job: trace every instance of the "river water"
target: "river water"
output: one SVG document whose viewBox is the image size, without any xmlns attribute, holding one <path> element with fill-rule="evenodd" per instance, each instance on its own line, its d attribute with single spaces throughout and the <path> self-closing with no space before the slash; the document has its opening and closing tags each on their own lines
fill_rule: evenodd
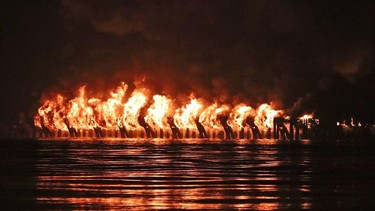
<svg viewBox="0 0 375 211">
<path fill-rule="evenodd" d="M 239 209 L 250 210 L 317 209 L 374 209 L 375 181 L 375 145 L 373 141 L 360 141 L 356 140 L 334 141 L 305 140 L 299 141 L 257 140 L 127 140 L 3 140 L 0 152 L 1 164 L 1 188 L 0 209 L 5 210 L 17 209 L 22 210 L 132 210 L 165 209 Z"/>
</svg>

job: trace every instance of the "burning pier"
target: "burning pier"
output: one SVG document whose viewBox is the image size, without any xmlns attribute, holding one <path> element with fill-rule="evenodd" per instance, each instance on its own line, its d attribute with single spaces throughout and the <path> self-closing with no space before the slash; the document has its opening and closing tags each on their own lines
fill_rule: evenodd
<svg viewBox="0 0 375 211">
<path fill-rule="evenodd" d="M 305 115 L 301 117 L 292 117 L 286 116 L 284 111 L 275 109 L 269 104 L 262 104 L 255 109 L 245 104 L 230 104 L 208 103 L 202 99 L 192 97 L 179 105 L 173 100 L 164 95 L 150 95 L 150 91 L 146 89 L 135 89 L 129 97 L 125 96 L 128 86 L 123 82 L 115 91 L 110 93 L 109 99 L 88 98 L 85 93 L 85 87 L 80 88 L 77 96 L 72 99 L 66 99 L 62 95 L 58 95 L 51 99 L 46 99 L 38 110 L 38 114 L 34 117 L 35 133 L 36 138 L 95 138 L 99 139 L 106 138 L 153 138 L 176 139 L 272 139 L 283 139 L 294 140 L 318 137 L 319 133 L 319 119 L 315 119 L 312 115 Z M 338 127 L 345 128 L 340 123 Z"/>
<path fill-rule="evenodd" d="M 66 120 L 65 122 L 67 130 L 56 130 L 50 129 L 43 124 L 41 128 L 37 127 L 37 138 L 94 138 L 98 139 L 107 138 L 137 138 L 180 139 L 187 139 L 191 138 L 196 139 L 262 139 L 266 138 L 296 140 L 315 137 L 316 128 L 319 123 L 317 119 L 302 119 L 300 118 L 292 120 L 288 118 L 276 117 L 273 120 L 273 128 L 265 128 L 265 130 L 260 130 L 251 117 L 247 117 L 242 123 L 243 127 L 236 127 L 233 129 L 228 120 L 229 116 L 217 116 L 218 120 L 221 124 L 221 128 L 207 128 L 197 119 L 194 120 L 195 128 L 181 128 L 177 127 L 173 118 L 169 117 L 168 120 L 169 128 L 153 128 L 144 120 L 144 116 L 140 115 L 138 118 L 138 122 L 141 127 L 129 130 L 122 124 L 118 124 L 117 129 L 106 129 L 98 126 L 94 126 L 91 128 L 81 129 L 73 128 Z"/>
</svg>

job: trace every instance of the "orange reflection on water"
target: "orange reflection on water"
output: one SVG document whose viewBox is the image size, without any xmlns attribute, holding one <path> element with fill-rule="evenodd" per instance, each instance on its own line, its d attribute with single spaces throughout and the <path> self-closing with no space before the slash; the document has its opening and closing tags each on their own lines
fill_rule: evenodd
<svg viewBox="0 0 375 211">
<path fill-rule="evenodd" d="M 95 209 L 99 208 L 108 209 L 133 209 L 131 210 L 144 209 L 234 209 L 249 208 L 257 210 L 277 210 L 279 205 L 277 194 L 278 190 L 275 185 L 231 184 L 212 184 L 208 183 L 200 184 L 194 184 L 188 185 L 189 181 L 170 181 L 164 182 L 157 180 L 148 180 L 144 181 L 131 178 L 125 181 L 123 179 L 123 184 L 112 184 L 114 178 L 110 179 L 81 176 L 39 176 L 37 185 L 39 190 L 47 190 L 52 193 L 50 197 L 41 197 L 36 200 L 40 203 L 73 207 L 74 209 L 89 208 Z M 60 192 L 64 192 L 65 197 L 59 196 Z M 68 197 L 70 196 L 81 196 L 79 197 Z M 202 188 L 194 188 L 199 186 Z"/>
<path fill-rule="evenodd" d="M 273 187 L 267 187 L 255 186 L 248 184 L 236 184 L 232 185 L 203 183 L 205 184 L 186 184 L 190 181 L 170 181 L 164 182 L 157 180 L 146 180 L 146 181 L 131 179 L 127 180 L 122 184 L 113 184 L 113 179 L 107 180 L 105 178 L 80 176 L 39 176 L 37 185 L 39 190 L 49 191 L 51 197 L 40 197 L 36 199 L 41 204 L 59 205 L 75 209 L 130 209 L 134 210 L 151 209 L 218 209 L 249 208 L 263 210 L 276 210 L 278 206 L 277 197 L 264 195 L 260 194 L 265 191 L 269 194 L 278 190 Z M 254 191 L 257 193 L 255 196 Z"/>
<path fill-rule="evenodd" d="M 36 186 L 40 195 L 37 199 L 38 204 L 60 206 L 72 210 L 104 210 L 186 209 L 225 209 L 277 210 L 287 208 L 306 209 L 311 207 L 311 200 L 308 196 L 310 190 L 309 181 L 309 169 L 304 167 L 310 165 L 297 156 L 286 153 L 281 154 L 276 148 L 260 146 L 258 149 L 251 146 L 233 145 L 216 145 L 178 144 L 132 145 L 109 146 L 105 143 L 97 143 L 97 149 L 85 144 L 82 150 L 78 142 L 77 144 L 61 150 L 52 148 L 55 159 L 48 150 L 40 151 L 41 158 L 36 168 L 42 173 L 36 177 Z M 289 165 L 298 167 L 293 172 L 289 171 Z M 309 161 L 308 156 L 302 155 L 303 159 Z"/>
</svg>

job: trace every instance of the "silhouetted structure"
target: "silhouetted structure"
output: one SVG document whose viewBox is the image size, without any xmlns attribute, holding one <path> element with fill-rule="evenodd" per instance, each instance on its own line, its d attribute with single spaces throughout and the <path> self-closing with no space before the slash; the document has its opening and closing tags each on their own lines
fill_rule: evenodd
<svg viewBox="0 0 375 211">
<path fill-rule="evenodd" d="M 172 133 L 172 137 L 173 139 L 177 139 L 182 138 L 182 134 L 177 126 L 176 126 L 172 117 L 168 117 L 167 121 L 170 126 Z"/>
<path fill-rule="evenodd" d="M 129 136 L 129 134 L 124 125 L 120 122 L 118 122 L 118 125 L 120 133 L 121 138 L 128 138 Z"/>
<path fill-rule="evenodd" d="M 103 138 L 103 136 L 104 138 L 103 133 L 100 127 L 98 126 L 94 126 L 96 127 L 93 127 L 95 134 L 97 138 Z"/>
<path fill-rule="evenodd" d="M 234 133 L 232 129 L 228 124 L 227 122 L 228 120 L 228 116 L 226 116 L 222 115 L 218 117 L 220 122 L 224 129 L 226 137 L 226 139 L 233 139 L 234 137 Z"/>
<path fill-rule="evenodd" d="M 144 112 L 142 111 L 141 111 L 137 119 L 139 124 L 144 128 L 146 135 L 147 138 L 154 138 L 156 137 L 155 133 L 150 126 L 145 120 Z"/>
<path fill-rule="evenodd" d="M 262 137 L 259 129 L 258 126 L 256 126 L 254 122 L 254 118 L 250 117 L 247 117 L 245 121 L 245 122 L 251 129 L 253 135 L 253 139 L 261 139 Z"/>
<path fill-rule="evenodd" d="M 70 137 L 77 137 L 79 136 L 78 132 L 75 128 L 70 126 L 69 120 L 66 118 L 64 118 L 64 122 L 68 129 Z"/>
<path fill-rule="evenodd" d="M 288 138 L 291 140 L 293 140 L 293 133 L 294 127 L 293 129 L 293 124 L 290 124 L 290 134 L 286 127 L 284 123 L 286 121 L 284 118 L 280 117 L 275 117 L 273 123 L 274 140 L 275 139 L 279 139 L 281 135 L 281 139 L 285 139 L 284 140 Z"/>
<path fill-rule="evenodd" d="M 228 115 L 219 115 L 218 120 L 224 129 L 220 131 L 212 130 L 208 133 L 205 127 L 200 123 L 198 119 L 194 119 L 197 130 L 191 128 L 187 128 L 182 132 L 175 124 L 173 117 L 168 117 L 167 122 L 169 125 L 172 133 L 171 135 L 173 139 L 190 138 L 204 138 L 239 139 L 250 138 L 250 131 L 245 128 L 249 126 L 252 133 L 252 139 L 270 138 L 288 140 L 311 139 L 319 138 L 320 139 L 332 138 L 343 139 L 351 139 L 360 138 L 373 139 L 375 136 L 375 125 L 370 123 L 362 124 L 361 122 L 352 120 L 339 122 L 329 123 L 318 120 L 320 119 L 289 117 L 291 118 L 275 117 L 273 120 L 273 126 L 264 130 L 262 134 L 252 117 L 247 117 L 242 126 L 233 131 L 232 127 L 228 124 Z M 8 135 L 15 138 L 26 138 L 30 137 L 43 138 L 61 138 L 59 137 L 84 138 L 92 137 L 99 138 L 117 138 L 121 135 L 121 138 L 142 138 L 146 136 L 148 138 L 169 138 L 170 136 L 165 128 L 152 128 L 145 120 L 143 113 L 138 116 L 138 122 L 144 129 L 145 133 L 138 134 L 139 129 L 127 130 L 124 124 L 118 120 L 118 126 L 119 130 L 113 129 L 108 129 L 104 130 L 106 123 L 97 124 L 95 120 L 91 120 L 88 126 L 78 130 L 72 126 L 67 118 L 63 118 L 67 129 L 58 129 L 54 130 L 41 119 L 39 127 L 30 128 L 30 132 L 25 130 L 23 122 L 19 122 L 12 127 L 14 133 Z M 154 130 L 159 130 L 157 134 Z"/>
<path fill-rule="evenodd" d="M 208 138 L 208 135 L 204 127 L 199 121 L 198 119 L 195 119 L 195 123 L 199 132 L 199 138 Z"/>
</svg>

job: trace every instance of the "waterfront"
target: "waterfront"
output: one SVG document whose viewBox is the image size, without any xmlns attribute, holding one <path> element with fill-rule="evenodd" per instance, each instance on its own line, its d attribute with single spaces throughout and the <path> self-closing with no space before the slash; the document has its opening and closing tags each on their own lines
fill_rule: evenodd
<svg viewBox="0 0 375 211">
<path fill-rule="evenodd" d="M 1 209 L 11 209 L 98 210 L 191 209 L 242 209 L 265 210 L 298 209 L 370 209 L 375 207 L 375 203 L 372 199 L 375 186 L 374 143 L 370 141 L 349 140 L 337 141 L 302 140 L 297 141 L 261 140 L 158 140 L 150 139 L 114 140 L 3 140 L 1 151 Z"/>
</svg>

